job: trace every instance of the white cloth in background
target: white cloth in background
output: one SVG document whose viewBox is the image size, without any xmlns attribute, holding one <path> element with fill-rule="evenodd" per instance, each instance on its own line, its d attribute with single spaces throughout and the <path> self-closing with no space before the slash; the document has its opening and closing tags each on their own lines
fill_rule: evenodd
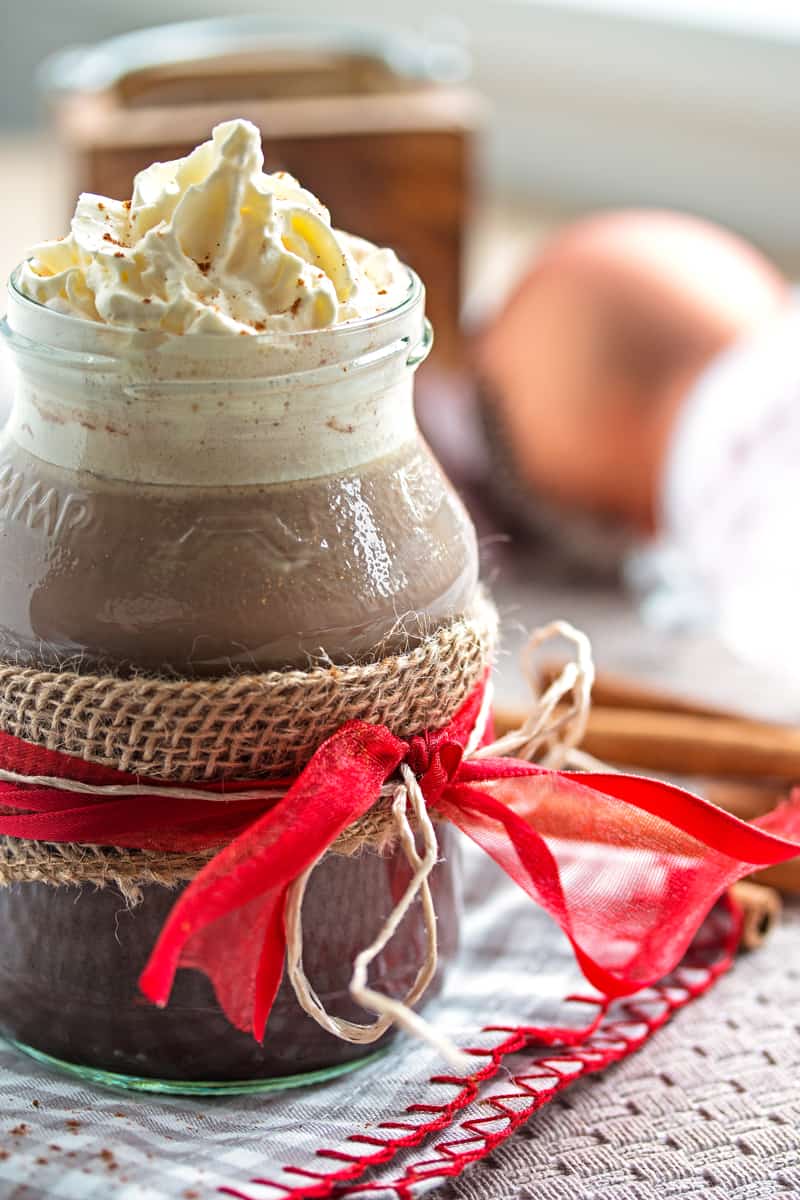
<svg viewBox="0 0 800 1200">
<path fill-rule="evenodd" d="M 757 336 L 726 351 L 703 373 L 684 403 L 672 441 L 664 478 L 661 523 L 665 533 L 657 546 L 634 559 L 631 573 L 650 591 L 649 612 L 668 624 L 685 620 L 710 626 L 737 653 L 792 684 L 800 685 L 800 624 L 797 617 L 800 575 L 800 299 L 786 313 Z"/>
</svg>

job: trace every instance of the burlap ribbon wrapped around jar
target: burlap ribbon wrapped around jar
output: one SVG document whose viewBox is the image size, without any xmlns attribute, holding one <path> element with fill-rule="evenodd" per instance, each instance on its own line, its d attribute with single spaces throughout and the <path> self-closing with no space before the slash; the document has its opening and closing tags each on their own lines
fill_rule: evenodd
<svg viewBox="0 0 800 1200">
<path fill-rule="evenodd" d="M 349 720 L 389 726 L 399 737 L 409 738 L 446 724 L 489 669 L 497 634 L 497 612 L 486 596 L 480 594 L 470 612 L 435 630 L 414 646 L 358 664 L 314 663 L 306 670 L 267 671 L 211 679 L 83 674 L 73 670 L 49 671 L 6 664 L 0 667 L 0 733 L 137 777 L 142 783 L 154 779 L 176 785 L 235 779 L 274 780 L 297 774 L 309 760 L 318 746 Z M 215 854 L 213 849 L 187 854 L 2 837 L 0 841 L 0 885 L 23 881 L 69 884 L 117 885 L 131 903 L 146 883 L 177 884 L 190 878 Z M 381 802 L 335 841 L 332 852 L 351 855 L 368 844 L 380 849 L 393 837 L 394 825 L 388 806 Z M 164 818 L 169 820 L 169 793 L 164 794 Z M 15 774 L 0 770 L 0 780 Z"/>
</svg>

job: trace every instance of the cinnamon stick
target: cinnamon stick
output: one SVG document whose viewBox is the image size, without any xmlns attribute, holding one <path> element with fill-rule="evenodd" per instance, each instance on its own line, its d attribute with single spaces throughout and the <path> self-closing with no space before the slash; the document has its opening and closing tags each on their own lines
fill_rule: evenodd
<svg viewBox="0 0 800 1200">
<path fill-rule="evenodd" d="M 761 946 L 780 919 L 782 908 L 780 896 L 774 888 L 743 881 L 734 885 L 731 890 L 732 896 L 741 909 L 743 918 L 741 945 L 743 949 L 752 950 Z"/>
<path fill-rule="evenodd" d="M 735 716 L 732 712 L 683 697 L 678 694 L 621 674 L 598 670 L 592 688 L 592 699 L 594 704 L 600 707 L 633 709 L 644 711 L 674 712 L 702 716 Z M 549 686 L 563 672 L 564 662 L 551 661 L 543 663 L 539 672 L 539 678 L 542 688 Z"/>
<path fill-rule="evenodd" d="M 724 716 L 701 716 L 685 713 L 593 706 L 581 749 L 612 764 L 673 773 L 758 780 L 775 780 L 790 786 L 800 782 L 800 729 Z M 523 718 L 522 711 L 499 708 L 494 712 L 498 734 L 519 727 Z"/>
<path fill-rule="evenodd" d="M 777 783 L 773 785 L 724 779 L 700 778 L 692 789 L 697 791 L 712 803 L 741 819 L 749 821 L 767 813 L 788 796 L 788 789 Z"/>
<path fill-rule="evenodd" d="M 635 764 L 655 770 L 678 771 L 682 774 L 701 774 L 763 780 L 776 779 L 791 785 L 800 782 L 800 730 L 737 718 L 596 707 L 592 709 L 583 746 L 588 752 L 604 760 L 624 764 Z"/>
</svg>

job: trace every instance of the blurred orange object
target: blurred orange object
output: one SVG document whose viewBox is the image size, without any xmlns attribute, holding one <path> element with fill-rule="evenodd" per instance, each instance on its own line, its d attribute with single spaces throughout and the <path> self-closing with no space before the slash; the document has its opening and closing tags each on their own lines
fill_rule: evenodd
<svg viewBox="0 0 800 1200">
<path fill-rule="evenodd" d="M 670 212 L 628 211 L 600 215 L 571 224 L 553 240 L 478 340 L 477 363 L 491 417 L 512 457 L 517 481 L 565 511 L 590 513 L 644 535 L 655 532 L 661 474 L 675 418 L 691 384 L 717 353 L 771 319 L 788 301 L 788 286 L 773 264 L 742 239 L 706 221 Z"/>
</svg>

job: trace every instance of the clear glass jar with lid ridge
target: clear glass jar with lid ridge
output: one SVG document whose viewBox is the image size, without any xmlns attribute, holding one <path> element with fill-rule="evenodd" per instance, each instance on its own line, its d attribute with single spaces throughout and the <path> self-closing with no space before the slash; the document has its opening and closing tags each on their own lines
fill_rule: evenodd
<svg viewBox="0 0 800 1200">
<path fill-rule="evenodd" d="M 477 553 L 473 526 L 417 430 L 413 408 L 413 372 L 430 345 L 422 284 L 410 271 L 407 297 L 399 306 L 376 316 L 321 330 L 227 338 L 127 331 L 56 313 L 23 296 L 11 282 L 4 336 L 16 366 L 14 405 L 0 442 L 0 542 L 6 568 L 0 578 L 0 657 L 17 663 L 90 672 L 137 672 L 210 677 L 308 664 L 322 654 L 335 663 L 363 661 L 411 642 L 469 608 L 477 585 Z M 25 882 L 0 889 L 0 916 L 7 931 L 0 974 L 0 1023 L 5 1033 L 32 1050 L 113 1082 L 186 1091 L 268 1086 L 292 1077 L 341 1069 L 376 1049 L 338 1041 L 307 1017 L 284 982 L 261 1045 L 228 1025 L 204 976 L 181 970 L 168 1008 L 157 1011 L 139 996 L 135 983 L 177 892 L 148 884 L 141 903 L 128 909 L 115 889 Z M 355 859 L 329 855 L 313 875 L 306 898 L 304 960 L 314 987 L 331 1012 L 362 1020 L 346 995 L 353 955 L 371 941 L 406 870 L 400 855 L 366 853 Z M 424 953 L 422 917 L 415 908 L 376 965 L 375 983 L 395 996 L 408 990 Z M 456 883 L 445 830 L 442 859 L 433 877 L 443 965 L 456 946 Z"/>
</svg>

